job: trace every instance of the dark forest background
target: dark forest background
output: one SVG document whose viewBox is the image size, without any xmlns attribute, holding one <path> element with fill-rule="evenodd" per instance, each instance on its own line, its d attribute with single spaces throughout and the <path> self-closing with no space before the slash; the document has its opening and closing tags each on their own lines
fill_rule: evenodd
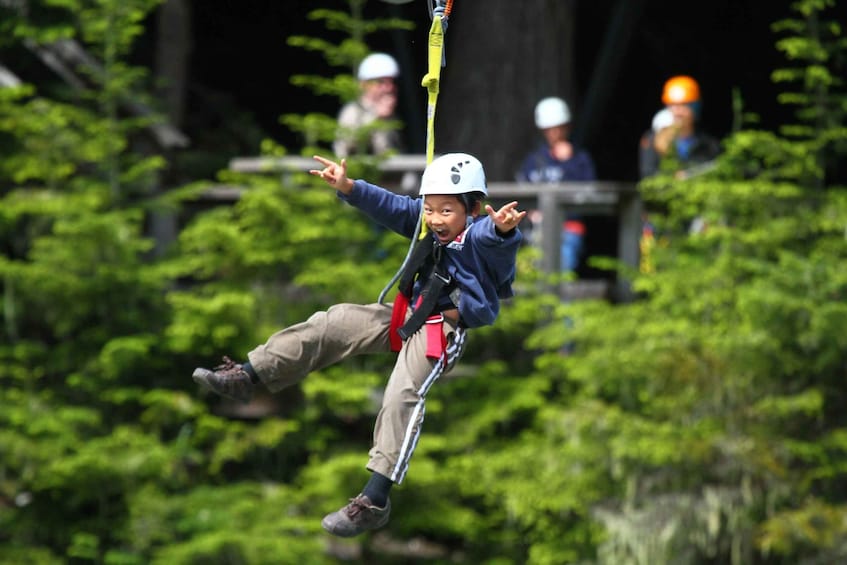
<svg viewBox="0 0 847 565">
<path fill-rule="evenodd" d="M 637 141 L 659 108 L 663 82 L 674 74 L 690 74 L 700 82 L 704 100 L 701 126 L 719 138 L 732 130 L 732 89 L 737 89 L 748 112 L 758 113 L 764 127 L 773 127 L 786 118 L 769 75 L 782 56 L 775 49 L 771 23 L 790 14 L 788 0 L 720 0 L 682 4 L 667 0 L 599 0 L 455 1 L 445 41 L 447 65 L 443 71 L 437 118 L 437 151 L 464 150 L 480 155 L 492 180 L 510 180 L 522 156 L 538 139 L 532 115 L 534 105 L 542 96 L 559 95 L 567 99 L 575 119 L 575 137 L 592 152 L 601 178 L 608 180 L 637 180 Z M 271 137 L 295 152 L 303 140 L 279 123 L 280 114 L 317 111 L 335 115 L 339 102 L 333 97 L 321 97 L 289 83 L 292 74 L 329 72 L 326 63 L 316 54 L 289 46 L 285 40 L 293 34 L 332 36 L 306 16 L 315 7 L 311 1 L 270 1 L 199 0 L 189 3 L 192 41 L 184 128 L 199 144 L 223 131 L 240 154 L 255 154 L 260 133 Z M 426 0 L 397 5 L 370 0 L 364 12 L 373 17 L 397 16 L 416 23 L 414 31 L 387 31 L 372 37 L 371 48 L 392 53 L 402 64 L 400 114 L 406 125 L 404 136 L 411 153 L 424 151 L 426 94 L 420 83 L 426 64 L 426 38 L 430 22 Z M 153 17 L 137 52 L 138 61 L 152 65 L 157 26 Z M 235 130 L 227 122 L 234 114 L 243 117 Z M 346 2 L 337 0 L 337 9 L 344 9 Z"/>
<path fill-rule="evenodd" d="M 602 178 L 634 181 L 636 141 L 657 108 L 661 84 L 671 74 L 691 73 L 705 91 L 703 127 L 721 138 L 724 153 L 707 169 L 683 179 L 663 171 L 635 185 L 659 234 L 645 249 L 651 268 L 635 269 L 607 254 L 590 252 L 593 267 L 632 285 L 633 300 L 562 300 L 562 276 L 539 267 L 540 250 L 529 244 L 519 251 L 514 299 L 504 301 L 496 325 L 474 330 L 462 363 L 427 394 L 426 427 L 406 481 L 392 492 L 392 520 L 384 529 L 345 541 L 326 535 L 319 523 L 368 480 L 364 464 L 392 355 L 350 359 L 318 371 L 277 395 L 261 391 L 247 404 L 228 402 L 199 389 L 190 376 L 195 367 L 214 365 L 223 354 L 240 359 L 272 333 L 332 304 L 375 300 L 407 253 L 409 241 L 374 226 L 312 175 L 274 170 L 244 173 L 227 169 L 234 156 L 284 154 L 306 152 L 301 133 L 320 146 L 332 138 L 338 101 L 290 85 L 295 74 L 315 75 L 346 96 L 356 89 L 349 72 L 288 43 L 293 35 L 342 40 L 307 17 L 313 7 L 345 8 L 345 1 L 0 0 L 0 502 L 0 563 L 147 565 L 381 563 L 580 565 L 809 565 L 847 562 L 847 300 L 847 227 L 844 0 L 773 2 L 454 1 L 436 131 L 437 152 L 459 149 L 479 154 L 492 179 L 506 179 L 535 136 L 531 109 L 541 95 L 567 96 L 579 118 L 577 133 L 596 157 Z M 398 6 L 367 0 L 365 22 L 393 14 L 417 22 L 415 30 L 377 33 L 368 40 L 401 59 L 407 140 L 420 151 L 423 141 L 423 62 L 428 21 L 424 0 Z M 324 112 L 315 129 L 286 129 L 278 117 Z M 689 231 L 693 219 L 703 219 L 704 231 Z M 772 36 L 769 24 L 789 17 Z M 352 28 L 360 19 L 339 15 Z"/>
</svg>

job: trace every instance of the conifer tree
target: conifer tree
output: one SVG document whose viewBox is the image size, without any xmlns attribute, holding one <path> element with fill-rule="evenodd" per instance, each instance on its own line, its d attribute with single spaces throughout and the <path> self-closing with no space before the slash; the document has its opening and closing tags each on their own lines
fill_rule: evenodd
<svg viewBox="0 0 847 565">
<path fill-rule="evenodd" d="M 844 33 L 836 18 L 836 2 L 795 2 L 795 18 L 774 24 L 790 66 L 774 72 L 773 78 L 787 87 L 780 101 L 796 106 L 798 120 L 776 132 L 757 130 L 750 123 L 723 141 L 725 151 L 712 171 L 683 181 L 662 174 L 643 182 L 640 189 L 650 203 L 667 211 L 658 222 L 667 244 L 657 249 L 655 274 L 632 274 L 641 299 L 631 304 L 578 303 L 565 307 L 575 326 L 563 336 L 560 321 L 535 334 L 527 344 L 551 351 L 537 359 L 538 372 L 554 378 L 547 387 L 555 394 L 527 435 L 534 440 L 552 500 L 531 508 L 523 503 L 536 490 L 519 488 L 531 479 L 508 467 L 507 460 L 520 458 L 523 451 L 511 445 L 497 460 L 494 482 L 480 485 L 480 490 L 497 487 L 518 512 L 516 520 L 539 538 L 529 552 L 532 562 L 555 562 L 555 554 L 610 563 L 748 563 L 771 559 L 781 562 L 837 562 L 844 559 L 845 474 L 838 462 L 844 453 L 843 331 L 847 310 L 842 300 L 847 282 L 842 267 L 846 250 L 845 186 L 837 184 L 837 156 L 843 159 Z M 692 218 L 703 217 L 708 228 L 699 234 L 686 231 Z M 563 359 L 557 351 L 565 339 L 575 341 L 575 351 Z"/>
<path fill-rule="evenodd" d="M 136 96 L 145 74 L 123 62 L 147 14 L 157 3 L 151 0 L 89 2 L 52 0 L 18 5 L 28 8 L 4 20 L 5 41 L 41 54 L 50 46 L 87 45 L 93 64 L 66 69 L 69 83 L 54 82 L 39 89 L 29 83 L 0 91 L 0 132 L 5 153 L 0 165 L 0 230 L 4 247 L 0 260 L 3 324 L 0 330 L 2 449 L 2 561 L 17 562 L 48 562 L 52 559 L 99 559 L 122 520 L 126 483 L 157 474 L 158 440 L 140 428 L 122 428 L 113 410 L 126 401 L 138 407 L 135 386 L 156 384 L 149 356 L 162 325 L 164 278 L 144 260 L 154 243 L 145 236 L 144 223 L 151 204 L 148 194 L 164 161 L 156 155 L 145 156 L 133 147 L 151 121 L 125 114 L 126 102 Z M 146 451 L 150 456 L 141 462 L 134 454 Z"/>
</svg>

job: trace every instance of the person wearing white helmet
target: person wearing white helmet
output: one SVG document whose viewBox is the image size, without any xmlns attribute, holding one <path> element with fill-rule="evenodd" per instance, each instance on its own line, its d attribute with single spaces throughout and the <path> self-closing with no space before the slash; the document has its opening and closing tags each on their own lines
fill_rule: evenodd
<svg viewBox="0 0 847 565">
<path fill-rule="evenodd" d="M 542 142 L 525 157 L 516 175 L 517 182 L 542 183 L 556 183 L 572 181 L 592 181 L 597 179 L 594 162 L 590 154 L 585 150 L 574 146 L 569 139 L 571 128 L 571 115 L 570 108 L 564 100 L 558 97 L 546 97 L 538 102 L 534 110 L 535 124 L 543 138 Z M 562 269 L 568 271 L 576 271 L 583 249 L 586 230 L 584 222 L 578 217 L 571 215 L 566 220 L 563 226 L 561 256 L 560 260 Z M 530 213 L 534 224 L 543 220 L 542 212 L 537 210 Z"/>
<path fill-rule="evenodd" d="M 345 157 L 356 154 L 381 154 L 390 150 L 399 150 L 403 147 L 398 129 L 398 124 L 394 118 L 398 100 L 396 80 L 399 75 L 399 66 L 393 57 L 385 53 L 372 53 L 363 59 L 358 67 L 357 76 L 360 86 L 360 95 L 356 100 L 349 102 L 342 107 L 338 116 L 339 129 L 332 149 L 338 157 Z"/>
<path fill-rule="evenodd" d="M 511 297 L 521 233 L 518 226 L 526 215 L 515 200 L 497 209 L 482 203 L 488 192 L 483 166 L 473 155 L 451 152 L 432 161 L 422 175 L 419 198 L 398 194 L 367 182 L 348 178 L 346 159 L 337 162 L 315 155 L 320 168 L 309 171 L 337 190 L 337 196 L 382 225 L 416 242 L 399 277 L 399 291 L 393 304 L 338 304 L 312 315 L 308 320 L 277 332 L 247 354 L 247 362 L 237 363 L 224 356 L 224 364 L 212 369 L 197 368 L 192 377 L 198 384 L 220 395 L 246 403 L 259 385 L 275 393 L 304 379 L 311 372 L 355 355 L 398 352 L 374 426 L 373 441 L 366 467 L 372 474 L 362 490 L 348 504 L 322 518 L 322 528 L 337 536 L 351 537 L 386 525 L 391 511 L 390 488 L 402 482 L 420 435 L 427 392 L 440 376 L 452 369 L 464 350 L 468 329 L 495 323 L 502 299 Z M 427 229 L 421 238 L 421 220 Z"/>
<path fill-rule="evenodd" d="M 656 112 L 651 122 L 651 129 L 654 133 L 658 133 L 666 128 L 671 127 L 674 123 L 674 118 L 673 114 L 669 108 L 663 108 Z"/>
</svg>

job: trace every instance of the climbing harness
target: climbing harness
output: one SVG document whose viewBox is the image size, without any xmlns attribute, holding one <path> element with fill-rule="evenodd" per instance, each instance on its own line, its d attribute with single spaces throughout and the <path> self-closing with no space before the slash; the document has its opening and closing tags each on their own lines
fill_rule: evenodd
<svg viewBox="0 0 847 565">
<path fill-rule="evenodd" d="M 458 289 L 453 279 L 443 267 L 442 258 L 443 248 L 437 241 L 425 238 L 416 241 L 409 260 L 400 276 L 399 291 L 394 301 L 389 336 L 392 351 L 400 351 L 402 343 L 427 323 L 427 357 L 440 358 L 446 344 L 441 328 L 444 317 L 440 312 L 458 307 L 457 293 Z M 411 301 L 416 280 L 424 280 L 423 286 L 415 303 L 412 315 L 406 318 Z"/>
<path fill-rule="evenodd" d="M 435 113 L 440 84 L 440 76 L 442 67 L 446 65 L 446 59 L 444 53 L 444 41 L 447 28 L 447 21 L 452 10 L 453 0 L 429 0 L 431 18 L 432 22 L 429 33 L 428 46 L 428 66 L 427 71 L 422 80 L 422 86 L 427 88 L 428 97 L 427 104 L 426 165 L 430 164 L 434 157 L 434 135 Z M 415 246 L 415 237 L 413 237 L 407 255 L 397 272 L 379 294 L 378 303 L 383 304 L 386 295 L 407 268 Z M 423 201 L 421 198 L 421 209 L 414 232 L 417 236 L 417 240 L 423 240 L 428 233 L 423 217 Z"/>
</svg>

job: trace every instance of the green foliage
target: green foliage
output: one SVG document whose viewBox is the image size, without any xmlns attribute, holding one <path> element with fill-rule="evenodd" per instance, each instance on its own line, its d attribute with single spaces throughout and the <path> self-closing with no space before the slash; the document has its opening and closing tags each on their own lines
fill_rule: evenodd
<svg viewBox="0 0 847 565">
<path fill-rule="evenodd" d="M 318 53 L 331 67 L 341 67 L 345 72 L 329 79 L 311 75 L 295 75 L 292 79 L 293 84 L 311 87 L 316 93 L 335 95 L 344 100 L 350 100 L 356 97 L 358 87 L 355 76 L 359 62 L 371 52 L 367 45 L 370 36 L 390 30 L 414 30 L 413 23 L 397 18 L 365 18 L 362 12 L 367 0 L 346 0 L 347 11 L 323 8 L 316 8 L 309 13 L 309 19 L 322 22 L 326 30 L 338 34 L 339 41 L 329 41 L 324 38 L 320 38 L 296 35 L 287 39 L 289 45 Z"/>
<path fill-rule="evenodd" d="M 574 354 L 560 362 L 570 384 L 572 412 L 593 402 L 600 408 L 588 443 L 607 446 L 603 467 L 617 488 L 592 508 L 592 516 L 603 525 L 605 538 L 598 546 L 598 560 L 610 563 L 694 563 L 705 562 L 748 563 L 762 557 L 795 562 L 834 562 L 844 555 L 838 542 L 844 497 L 840 449 L 822 439 L 842 435 L 845 422 L 840 411 L 844 345 L 839 328 L 847 321 L 847 310 L 841 304 L 847 282 L 838 265 L 844 260 L 845 188 L 827 184 L 827 155 L 836 154 L 843 112 L 830 102 L 843 99 L 838 80 L 819 80 L 822 72 L 809 62 L 832 65 L 837 61 L 833 44 L 823 48 L 802 19 L 792 25 L 778 28 L 804 34 L 777 44 L 794 60 L 802 58 L 806 73 L 774 73 L 775 80 L 806 77 L 799 86 L 807 95 L 790 98 L 803 106 L 797 116 L 809 126 L 784 130 L 782 136 L 767 132 L 743 130 L 724 141 L 725 152 L 713 172 L 681 181 L 660 176 L 641 183 L 644 196 L 665 213 L 658 221 L 666 243 L 657 250 L 657 272 L 633 281 L 643 299 L 628 305 L 578 304 L 572 306 Z M 812 21 L 833 3 L 799 2 L 795 7 Z M 707 229 L 699 234 L 684 232 L 694 217 L 704 219 Z M 553 339 L 542 331 L 534 338 L 540 345 Z M 840 35 L 840 28 L 821 26 Z M 610 438 L 599 430 L 613 430 Z"/>
<path fill-rule="evenodd" d="M 155 200 L 152 195 L 165 159 L 136 151 L 137 132 L 151 121 L 120 117 L 117 105 L 143 91 L 144 73 L 124 62 L 140 24 L 157 2 L 54 2 L 13 20 L 17 38 L 43 42 L 74 38 L 103 61 L 102 71 L 85 76 L 88 86 L 69 98 L 25 86 L 0 91 L 0 136 L 6 155 L 0 166 L 0 229 L 7 243 L 0 258 L 3 295 L 0 381 L 6 390 L 0 402 L 0 558 L 18 562 L 197 563 L 328 562 L 319 518 L 349 497 L 350 480 L 331 489 L 295 488 L 299 475 L 308 476 L 311 466 L 330 472 L 342 462 L 351 478 L 361 474 L 361 441 L 343 437 L 346 424 L 369 430 L 374 412 L 374 393 L 391 362 L 389 356 L 319 372 L 289 403 L 290 417 L 238 422 L 217 414 L 228 409 L 195 397 L 189 369 L 227 351 L 238 357 L 280 326 L 294 322 L 333 301 L 376 297 L 405 254 L 405 241 L 376 229 L 307 175 L 280 180 L 222 173 L 219 180 L 244 187 L 237 204 L 195 214 L 166 255 L 154 259 L 145 224 L 153 211 L 174 211 L 197 198 L 208 183 L 196 182 Z M 267 154 L 286 152 L 267 143 Z"/>
<path fill-rule="evenodd" d="M 310 511 L 296 490 L 277 484 L 233 483 L 224 487 L 193 489 L 189 494 L 175 494 L 147 487 L 138 492 L 127 534 L 126 544 L 141 555 L 151 555 L 150 563 L 331 563 L 329 559 L 321 557 L 323 541 L 319 533 L 319 517 Z"/>
<path fill-rule="evenodd" d="M 269 334 L 335 302 L 374 300 L 402 260 L 408 242 L 375 228 L 307 175 L 279 177 L 222 173 L 218 180 L 243 189 L 236 204 L 198 211 L 194 200 L 209 184 L 200 180 L 155 200 L 150 195 L 164 159 L 134 151 L 135 131 L 145 123 L 119 118 L 112 109 L 144 76 L 123 61 L 152 2 L 73 2 L 47 1 L 30 17 L 2 21 L 3 41 L 76 37 L 107 61 L 109 72 L 91 78 L 91 90 L 72 98 L 26 86 L 0 91 L 0 231 L 4 243 L 0 261 L 0 386 L 0 562 L 19 563 L 367 563 L 831 563 L 844 561 L 847 461 L 844 378 L 847 190 L 832 180 L 843 154 L 842 30 L 825 16 L 835 1 L 797 1 L 798 19 L 779 23 L 780 47 L 796 68 L 775 71 L 774 79 L 795 86 L 799 124 L 776 133 L 742 128 L 729 138 L 714 170 L 681 181 L 660 175 L 640 185 L 664 237 L 651 274 L 629 273 L 640 298 L 624 305 L 592 300 L 566 304 L 546 290 L 553 283 L 536 270 L 537 250 L 521 250 L 516 298 L 505 303 L 497 325 L 472 332 L 466 358 L 429 393 L 425 428 L 406 482 L 391 493 L 395 512 L 386 530 L 330 544 L 318 523 L 363 484 L 373 421 L 393 355 L 350 360 L 311 374 L 302 384 L 261 400 L 271 406 L 261 417 L 197 391 L 187 375 L 223 352 L 239 359 Z M 151 211 L 192 205 L 177 243 L 154 258 L 145 226 Z M 352 65 L 365 51 L 358 46 L 302 41 L 339 66 Z M 352 36 L 374 30 L 319 8 L 327 28 Z M 705 232 L 687 233 L 694 217 L 706 220 Z M 320 129 L 327 120 L 304 117 L 304 127 Z M 279 156 L 287 151 L 266 141 L 263 152 Z"/>
<path fill-rule="evenodd" d="M 359 94 L 360 85 L 355 75 L 359 64 L 372 50 L 367 43 L 371 36 L 391 30 L 411 30 L 415 28 L 411 22 L 397 18 L 365 18 L 363 12 L 367 0 L 345 0 L 347 11 L 318 7 L 308 14 L 309 19 L 322 22 L 326 30 L 338 38 L 333 42 L 325 37 L 315 37 L 296 35 L 287 39 L 289 45 L 319 54 L 331 68 L 341 68 L 342 73 L 331 76 L 321 75 L 293 75 L 290 80 L 293 85 L 308 89 L 316 95 L 334 97 L 343 103 L 355 99 Z M 303 115 L 286 113 L 279 120 L 293 131 L 300 133 L 303 138 L 302 154 L 310 156 L 316 151 L 320 151 L 319 146 L 331 144 L 337 133 L 337 123 L 334 117 L 313 113 Z M 400 123 L 388 124 L 379 123 L 371 126 L 375 128 L 400 127 Z M 370 131 L 360 131 L 359 135 L 368 136 Z M 372 174 L 366 178 L 376 180 Z M 373 160 L 361 157 L 366 162 Z"/>
<path fill-rule="evenodd" d="M 46 562 L 70 559 L 97 561 L 110 551 L 113 535 L 125 523 L 127 496 L 134 484 L 165 479 L 171 453 L 166 443 L 133 420 L 139 409 L 136 385 L 157 386 L 156 335 L 165 325 L 166 309 L 162 297 L 168 283 L 145 259 L 153 244 L 143 233 L 147 192 L 165 160 L 130 151 L 130 137 L 143 123 L 118 119 L 112 111 L 118 100 L 143 79 L 143 74 L 118 61 L 141 30 L 138 24 L 156 3 L 152 2 L 47 2 L 27 20 L 16 18 L 14 36 L 36 42 L 75 37 L 84 41 L 103 58 L 102 75 L 87 77 L 94 86 L 71 100 L 58 100 L 28 85 L 4 91 L 0 97 L 0 132 L 5 152 L 0 173 L 0 232 L 5 243 L 0 261 L 0 283 L 3 289 L 0 380 L 3 384 L 2 411 L 0 505 L 2 556 L 16 562 Z M 118 417 L 116 406 L 128 410 Z"/>
</svg>

